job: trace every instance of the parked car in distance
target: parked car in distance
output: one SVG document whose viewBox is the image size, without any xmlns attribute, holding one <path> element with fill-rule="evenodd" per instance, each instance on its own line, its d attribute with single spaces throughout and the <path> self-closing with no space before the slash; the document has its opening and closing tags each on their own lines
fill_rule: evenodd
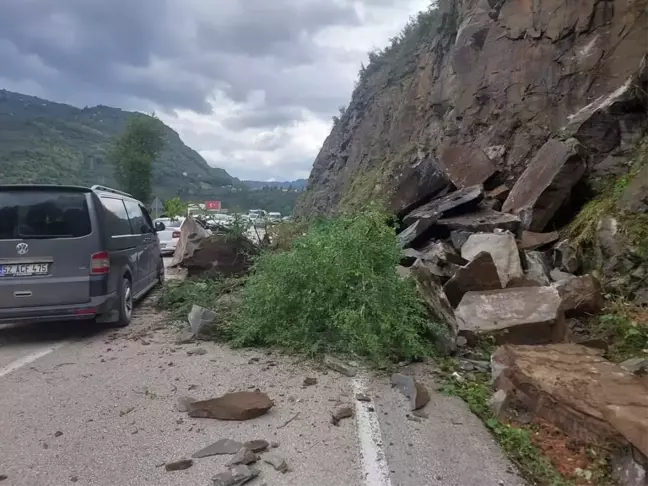
<svg viewBox="0 0 648 486">
<path fill-rule="evenodd" d="M 166 218 L 159 218 L 154 220 L 154 224 L 158 227 L 157 235 L 160 245 L 160 250 L 163 255 L 174 253 L 181 234 L 180 228 L 185 218 L 178 218 L 174 219 Z"/>
<path fill-rule="evenodd" d="M 91 320 L 126 327 L 131 321 L 134 302 L 164 279 L 164 269 L 155 227 L 144 205 L 126 193 L 102 186 L 85 187 L 53 185 L 0 185 L 0 322 L 62 321 L 74 319 Z"/>
<path fill-rule="evenodd" d="M 268 218 L 269 220 L 274 222 L 281 221 L 282 217 L 281 213 L 279 212 L 269 212 L 268 214 Z"/>
</svg>

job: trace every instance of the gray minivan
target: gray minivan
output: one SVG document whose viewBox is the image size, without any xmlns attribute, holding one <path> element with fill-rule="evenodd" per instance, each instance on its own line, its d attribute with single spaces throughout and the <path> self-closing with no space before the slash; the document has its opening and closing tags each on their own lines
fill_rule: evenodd
<svg viewBox="0 0 648 486">
<path fill-rule="evenodd" d="M 155 227 L 144 205 L 126 193 L 102 186 L 87 187 L 47 185 L 0 185 L 0 322 L 41 321 L 55 321 L 75 319 L 94 319 L 98 322 L 121 326 L 129 325 L 132 317 L 133 303 L 158 283 L 164 281 L 164 268 Z"/>
</svg>

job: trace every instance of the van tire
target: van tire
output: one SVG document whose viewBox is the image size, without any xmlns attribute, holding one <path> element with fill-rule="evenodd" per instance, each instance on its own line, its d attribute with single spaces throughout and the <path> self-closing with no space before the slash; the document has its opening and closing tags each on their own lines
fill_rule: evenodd
<svg viewBox="0 0 648 486">
<path fill-rule="evenodd" d="M 125 277 L 122 280 L 119 290 L 119 299 L 118 318 L 115 324 L 115 327 L 127 327 L 131 322 L 134 302 L 131 281 Z"/>
<path fill-rule="evenodd" d="M 161 257 L 159 261 L 158 276 L 158 282 L 160 285 L 164 285 L 165 281 L 165 271 L 164 262 L 162 258 Z"/>
</svg>

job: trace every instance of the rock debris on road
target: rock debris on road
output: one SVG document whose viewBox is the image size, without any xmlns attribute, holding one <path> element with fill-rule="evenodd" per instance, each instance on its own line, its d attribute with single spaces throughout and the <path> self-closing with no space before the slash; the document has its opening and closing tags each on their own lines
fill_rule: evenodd
<svg viewBox="0 0 648 486">
<path fill-rule="evenodd" d="M 166 326 L 165 317 L 153 307 L 151 298 L 138 307 L 131 327 L 117 331 L 76 324 L 0 327 L 0 369 L 10 370 L 0 377 L 0 421 L 3 425 L 0 446 L 0 477 L 3 485 L 32 486 L 75 483 L 81 485 L 193 485 L 226 484 L 238 474 L 249 478 L 249 484 L 320 486 L 395 486 L 416 485 L 470 486 L 523 485 L 489 434 L 460 400 L 431 393 L 436 388 L 424 366 L 407 370 L 430 390 L 430 402 L 420 410 L 419 421 L 412 421 L 410 402 L 383 376 L 355 376 L 355 368 L 328 360 L 340 373 L 324 366 L 261 350 L 232 350 L 218 343 L 176 344 L 177 330 Z M 241 391 L 261 415 L 244 421 L 194 418 L 186 414 L 197 401 L 226 397 Z M 381 461 L 385 462 L 385 474 L 371 473 Z M 353 413 L 353 403 L 362 408 L 360 414 Z M 358 380 L 362 380 L 362 393 L 357 397 Z M 331 415 L 341 411 L 334 426 Z"/>
</svg>

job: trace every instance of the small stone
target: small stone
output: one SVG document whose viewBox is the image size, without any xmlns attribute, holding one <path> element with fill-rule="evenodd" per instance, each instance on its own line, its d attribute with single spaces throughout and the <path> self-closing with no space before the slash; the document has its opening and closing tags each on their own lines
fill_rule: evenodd
<svg viewBox="0 0 648 486">
<path fill-rule="evenodd" d="M 417 417 L 425 419 L 429 418 L 429 415 L 425 412 L 421 410 L 416 410 L 412 412 L 412 416 L 413 415 Z"/>
<path fill-rule="evenodd" d="M 303 381 L 303 386 L 305 387 L 312 386 L 317 384 L 317 379 L 313 377 L 305 377 Z"/>
<path fill-rule="evenodd" d="M 78 482 L 79 478 L 76 476 L 71 476 L 70 479 L 70 481 L 75 483 Z M 0 479 L 1 481 L 1 477 Z"/>
<path fill-rule="evenodd" d="M 189 468 L 193 465 L 193 460 L 189 459 L 183 459 L 176 461 L 165 464 L 165 471 L 174 471 L 185 470 Z"/>
<path fill-rule="evenodd" d="M 192 398 L 187 396 L 180 396 L 182 397 L 178 397 L 176 404 L 176 410 L 180 412 L 187 412 L 189 409 L 190 404 L 196 401 Z"/>
<path fill-rule="evenodd" d="M 392 374 L 391 381 L 392 385 L 397 387 L 406 396 L 410 399 L 411 411 L 423 408 L 428 403 L 430 398 L 427 389 L 421 384 L 417 382 L 410 376 L 399 374 Z"/>
<path fill-rule="evenodd" d="M 249 359 L 248 364 L 252 364 L 260 361 L 260 358 L 256 357 L 254 357 Z"/>
<path fill-rule="evenodd" d="M 244 447 L 256 453 L 262 452 L 268 448 L 269 444 L 266 440 L 258 439 L 256 440 L 248 441 L 244 443 Z"/>
<path fill-rule="evenodd" d="M 372 400 L 366 395 L 361 393 L 359 393 L 355 395 L 356 400 L 357 400 L 361 402 L 369 402 Z"/>
<path fill-rule="evenodd" d="M 187 353 L 188 356 L 196 355 L 198 356 L 207 354 L 207 350 L 203 348 L 199 347 L 191 350 L 188 350 Z"/>
<path fill-rule="evenodd" d="M 200 450 L 192 455 L 193 458 L 202 458 L 215 455 L 220 455 L 235 454 L 243 447 L 242 443 L 229 439 L 221 439 L 216 442 Z"/>
<path fill-rule="evenodd" d="M 356 376 L 357 372 L 356 368 L 338 359 L 331 356 L 325 356 L 324 363 L 327 367 L 347 376 L 352 377 Z"/>
<path fill-rule="evenodd" d="M 194 334 L 198 334 L 205 325 L 212 324 L 216 318 L 216 314 L 212 311 L 208 309 L 201 307 L 197 305 L 193 305 L 191 310 L 188 316 L 188 321 L 190 325 L 191 330 Z"/>
<path fill-rule="evenodd" d="M 272 441 L 274 442 L 271 442 L 270 446 L 272 447 L 270 448 L 278 448 L 280 445 L 280 443 L 276 441 Z"/>
<path fill-rule="evenodd" d="M 0 481 L 3 481 L 8 479 L 8 475 L 4 474 L 0 474 Z"/>
<path fill-rule="evenodd" d="M 212 486 L 239 486 L 259 475 L 260 471 L 256 468 L 245 465 L 238 465 L 233 467 L 229 470 L 218 474 L 212 477 Z"/>
<path fill-rule="evenodd" d="M 244 464 L 242 465 L 248 465 L 257 461 L 258 457 L 255 452 L 243 446 L 234 456 L 228 465 L 232 466 Z"/>
<path fill-rule="evenodd" d="M 339 421 L 345 418 L 349 418 L 353 416 L 353 410 L 350 406 L 345 406 L 338 409 L 332 414 L 331 421 L 332 424 L 337 426 L 339 423 Z"/>
<path fill-rule="evenodd" d="M 406 415 L 407 420 L 415 422 L 421 422 L 421 418 L 411 415 L 407 414 Z"/>
<path fill-rule="evenodd" d="M 272 465 L 275 470 L 285 473 L 288 471 L 288 466 L 285 460 L 279 456 L 273 453 L 268 453 L 263 456 L 263 460 L 267 463 Z"/>
<path fill-rule="evenodd" d="M 57 438 L 63 435 L 63 432 L 61 431 L 57 431 L 54 433 L 54 437 L 58 437 Z"/>
</svg>

